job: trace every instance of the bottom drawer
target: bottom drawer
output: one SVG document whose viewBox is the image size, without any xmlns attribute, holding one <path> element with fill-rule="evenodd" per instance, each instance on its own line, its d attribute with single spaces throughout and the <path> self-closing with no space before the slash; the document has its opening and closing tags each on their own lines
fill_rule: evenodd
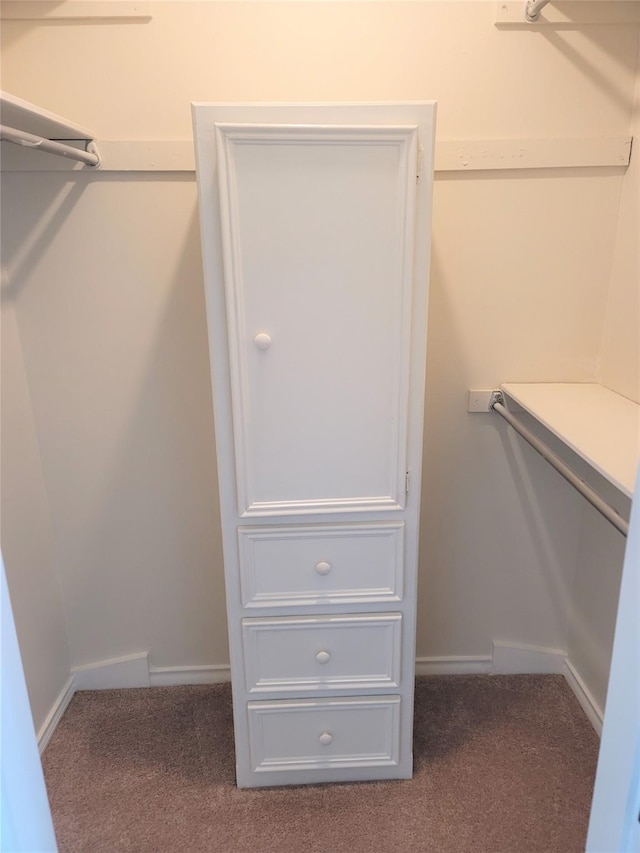
<svg viewBox="0 0 640 853">
<path fill-rule="evenodd" d="M 377 696 L 332 699 L 256 702 L 248 703 L 250 759 L 254 772 L 386 766 L 398 765 L 399 759 L 400 725 L 400 696 Z"/>
</svg>

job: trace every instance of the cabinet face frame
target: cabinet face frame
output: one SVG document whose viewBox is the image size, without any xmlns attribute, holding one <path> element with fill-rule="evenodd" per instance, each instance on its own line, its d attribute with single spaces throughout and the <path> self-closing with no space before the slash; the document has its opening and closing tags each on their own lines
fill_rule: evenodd
<svg viewBox="0 0 640 853">
<path fill-rule="evenodd" d="M 202 247 L 213 395 L 224 563 L 233 692 L 237 782 L 240 787 L 407 778 L 412 775 L 413 684 L 415 660 L 415 619 L 423 432 L 423 410 L 433 174 L 433 150 L 436 108 L 434 102 L 389 104 L 193 104 Z M 236 477 L 236 439 L 231 408 L 232 392 L 222 241 L 222 224 L 218 199 L 220 180 L 216 150 L 216 125 L 248 124 L 309 125 L 417 128 L 421 177 L 415 185 L 413 271 L 407 324 L 410 331 L 410 348 L 407 372 L 408 416 L 406 423 L 406 459 L 403 465 L 411 477 L 408 493 L 401 483 L 401 502 L 368 508 L 349 506 L 311 513 L 285 509 L 245 515 L 246 503 L 239 501 Z M 243 655 L 242 618 L 290 615 L 294 612 L 331 614 L 400 612 L 402 616 L 400 687 L 391 691 L 402 700 L 398 706 L 397 753 L 392 765 L 353 765 L 341 767 L 273 770 L 268 773 L 255 772 L 250 751 L 248 705 L 254 697 L 247 693 Z M 239 530 L 255 524 L 257 529 L 284 530 L 302 525 L 306 528 L 366 524 L 403 524 L 401 597 L 392 601 L 335 601 L 309 611 L 302 602 L 294 607 L 267 601 L 258 607 L 249 607 L 241 586 Z M 276 694 L 265 694 L 264 701 L 289 701 Z M 390 696 L 388 690 L 374 690 L 379 699 Z M 331 695 L 320 690 L 316 695 L 321 701 Z M 303 696 L 294 692 L 290 701 L 297 702 Z"/>
</svg>

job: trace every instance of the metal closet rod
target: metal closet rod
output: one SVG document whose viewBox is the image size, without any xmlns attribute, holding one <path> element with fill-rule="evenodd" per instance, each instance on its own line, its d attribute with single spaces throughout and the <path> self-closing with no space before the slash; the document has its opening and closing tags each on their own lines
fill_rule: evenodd
<svg viewBox="0 0 640 853">
<path fill-rule="evenodd" d="M 591 504 L 624 536 L 628 534 L 629 524 L 623 517 L 581 478 L 550 448 L 505 408 L 503 395 L 499 394 L 489 408 L 498 414 L 523 438 Z"/>
<path fill-rule="evenodd" d="M 0 140 L 6 141 L 29 148 L 41 150 L 55 155 L 79 161 L 89 166 L 97 167 L 100 163 L 100 157 L 93 142 L 88 143 L 86 150 L 82 150 L 66 144 L 34 135 L 21 130 L 0 124 Z"/>
</svg>

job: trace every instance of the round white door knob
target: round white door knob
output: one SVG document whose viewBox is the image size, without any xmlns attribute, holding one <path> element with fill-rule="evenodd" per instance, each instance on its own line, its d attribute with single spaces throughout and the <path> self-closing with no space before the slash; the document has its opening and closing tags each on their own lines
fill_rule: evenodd
<svg viewBox="0 0 640 853">
<path fill-rule="evenodd" d="M 327 746 L 331 744 L 333 740 L 333 736 L 328 732 L 323 732 L 319 737 L 319 743 L 324 746 Z"/>
<path fill-rule="evenodd" d="M 328 651 L 324 650 L 320 650 L 316 655 L 316 661 L 321 664 L 325 664 L 329 662 L 331 655 Z"/>
<path fill-rule="evenodd" d="M 315 569 L 318 574 L 324 576 L 328 575 L 331 570 L 331 564 L 325 561 L 321 561 L 316 564 Z"/>
<path fill-rule="evenodd" d="M 269 334 L 265 333 L 259 333 L 254 337 L 254 342 L 256 346 L 259 350 L 267 350 L 271 346 L 272 340 Z"/>
</svg>

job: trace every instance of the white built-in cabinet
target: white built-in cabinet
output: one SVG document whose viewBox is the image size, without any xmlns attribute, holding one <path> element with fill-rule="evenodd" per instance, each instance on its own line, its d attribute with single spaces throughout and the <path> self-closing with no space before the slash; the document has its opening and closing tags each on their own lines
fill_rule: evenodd
<svg viewBox="0 0 640 853">
<path fill-rule="evenodd" d="M 399 104 L 193 105 L 197 171 L 213 389 L 230 646 L 238 785 L 242 787 L 411 777 L 416 588 L 435 103 Z"/>
</svg>

